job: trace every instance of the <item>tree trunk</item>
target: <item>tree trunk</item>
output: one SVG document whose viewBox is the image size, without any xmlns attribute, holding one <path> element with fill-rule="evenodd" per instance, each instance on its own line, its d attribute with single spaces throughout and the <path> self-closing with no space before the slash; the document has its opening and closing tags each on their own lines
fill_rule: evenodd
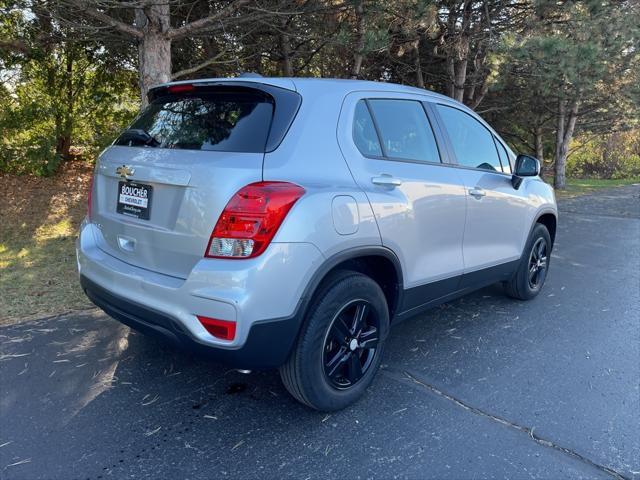
<svg viewBox="0 0 640 480">
<path fill-rule="evenodd" d="M 288 30 L 288 22 L 285 18 L 282 22 L 281 27 L 282 30 L 279 36 L 281 67 L 282 72 L 283 76 L 288 77 L 293 77 L 294 75 L 291 56 L 291 47 L 287 30 Z"/>
<path fill-rule="evenodd" d="M 620 145 L 624 144 L 618 132 L 615 132 L 608 135 L 606 138 L 602 152 L 602 168 L 600 173 L 603 174 L 604 178 L 611 179 L 618 165 L 617 155 L 613 155 L 616 145 Z"/>
<path fill-rule="evenodd" d="M 536 125 L 533 132 L 534 138 L 535 157 L 539 160 L 541 168 L 541 176 L 546 177 L 549 175 L 553 174 L 554 164 L 546 165 L 544 159 L 544 142 L 543 129 L 542 125 Z"/>
<path fill-rule="evenodd" d="M 489 88 L 488 78 L 485 78 L 484 83 L 483 83 L 479 93 L 474 89 L 474 97 L 470 99 L 468 105 L 471 109 L 476 110 L 483 100 L 488 92 Z"/>
<path fill-rule="evenodd" d="M 449 94 L 448 92 L 449 97 L 454 98 L 455 96 L 455 60 L 452 56 L 448 56 L 447 61 L 447 70 L 449 78 Z"/>
<path fill-rule="evenodd" d="M 470 42 L 470 34 L 469 30 L 471 24 L 472 4 L 471 0 L 465 0 L 463 6 L 463 13 L 460 31 L 457 36 L 453 50 L 450 54 L 453 58 L 449 60 L 448 67 L 450 78 L 453 84 L 450 88 L 451 96 L 458 101 L 463 102 L 464 98 L 466 78 L 467 77 L 468 61 Z M 455 28 L 455 22 L 452 27 Z"/>
<path fill-rule="evenodd" d="M 565 177 L 566 163 L 565 165 L 566 158 L 562 153 L 563 146 L 565 125 L 566 109 L 566 102 L 564 99 L 560 99 L 558 103 L 558 111 L 556 131 L 556 143 L 554 165 L 554 187 L 557 189 L 564 189 L 566 181 Z"/>
<path fill-rule="evenodd" d="M 355 6 L 356 26 L 356 43 L 355 48 L 354 61 L 351 73 L 350 78 L 355 79 L 359 79 L 364 56 L 365 42 L 365 20 L 363 0 L 358 0 Z"/>
<path fill-rule="evenodd" d="M 448 96 L 453 98 L 455 94 L 455 52 L 452 45 L 448 45 L 446 59 L 446 67 L 448 78 Z M 453 5 L 449 5 L 449 9 L 447 17 L 446 30 L 446 39 L 447 45 L 450 41 L 455 40 L 455 27 L 457 20 L 457 16 L 456 9 Z"/>
<path fill-rule="evenodd" d="M 148 104 L 147 93 L 152 86 L 171 81 L 171 39 L 167 34 L 170 25 L 169 12 L 169 2 L 155 4 L 144 9 L 140 8 L 136 9 L 136 25 L 144 32 L 138 42 L 140 87 L 141 97 L 141 107 L 144 108 Z"/>
<path fill-rule="evenodd" d="M 415 52 L 415 56 L 416 78 L 416 84 L 418 88 L 425 88 L 424 77 L 422 69 L 419 44 L 419 38 L 416 43 Z"/>
<path fill-rule="evenodd" d="M 544 150 L 543 135 L 543 131 L 541 126 L 537 126 L 535 130 L 535 141 L 536 157 L 540 162 L 541 165 L 544 165 Z"/>
<path fill-rule="evenodd" d="M 60 133 L 57 140 L 56 148 L 56 152 L 64 158 L 68 159 L 70 155 L 70 149 L 72 141 L 73 120 L 74 110 L 73 77 L 73 60 L 72 47 L 68 46 L 66 50 L 66 68 L 64 74 L 64 83 L 63 83 L 65 102 L 61 108 L 64 116 L 60 123 Z"/>
<path fill-rule="evenodd" d="M 572 139 L 576 124 L 579 106 L 579 95 L 573 100 L 567 119 L 566 105 L 566 101 L 561 99 L 559 105 L 556 141 L 555 170 L 554 187 L 557 189 L 564 189 L 566 186 L 566 164 L 570 143 Z"/>
<path fill-rule="evenodd" d="M 464 97 L 465 87 L 467 68 L 467 59 L 465 58 L 464 60 L 456 61 L 455 64 L 454 90 L 454 94 L 453 98 L 458 101 L 463 102 Z"/>
<path fill-rule="evenodd" d="M 485 70 L 486 52 L 478 52 L 473 62 L 474 70 L 471 80 L 471 85 L 466 90 L 466 104 L 473 110 L 477 109 L 487 94 L 490 86 L 489 77 L 489 72 Z"/>
</svg>

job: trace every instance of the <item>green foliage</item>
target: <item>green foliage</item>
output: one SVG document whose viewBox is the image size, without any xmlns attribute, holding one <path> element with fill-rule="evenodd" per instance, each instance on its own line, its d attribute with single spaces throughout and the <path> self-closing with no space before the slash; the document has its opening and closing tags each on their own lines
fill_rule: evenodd
<svg viewBox="0 0 640 480">
<path fill-rule="evenodd" d="M 299 76 L 350 77 L 389 81 L 425 87 L 458 98 L 487 118 L 518 151 L 535 152 L 553 165 L 563 165 L 571 134 L 558 143 L 556 133 L 571 124 L 580 139 L 640 126 L 640 10 L 636 0 L 543 0 L 468 2 L 460 0 L 348 0 L 340 3 L 329 0 L 273 0 L 255 11 L 250 5 L 221 16 L 218 24 L 171 41 L 172 70 L 180 79 L 231 76 L 247 70 L 270 76 L 282 75 L 285 70 Z M 70 145 L 88 157 L 107 144 L 137 111 L 138 47 L 146 45 L 128 31 L 137 27 L 134 19 L 139 2 L 88 2 L 84 10 L 70 0 L 0 0 L 0 171 L 49 175 L 68 154 Z M 569 162 L 570 174 L 613 176 L 635 171 L 635 153 L 618 155 L 611 172 L 601 165 L 604 153 L 586 147 L 578 149 Z M 223 2 L 172 2 L 167 24 L 176 27 L 222 12 Z M 153 29 L 143 28 L 138 35 L 147 35 Z M 554 161 L 560 151 L 563 162 Z"/>
<path fill-rule="evenodd" d="M 48 138 L 44 137 L 33 141 L 28 138 L 24 140 L 12 142 L 8 145 L 2 145 L 0 152 L 0 172 L 14 174 L 34 174 L 40 176 L 50 176 L 55 172 L 62 160 L 61 156 L 55 153 L 55 146 Z"/>
<path fill-rule="evenodd" d="M 589 139 L 576 139 L 572 146 L 574 153 L 569 156 L 567 163 L 567 173 L 570 177 L 583 178 L 614 179 L 635 178 L 640 177 L 640 129 L 630 131 L 610 134 Z"/>
<path fill-rule="evenodd" d="M 68 134 L 75 148 L 91 158 L 97 150 L 105 147 L 122 127 L 132 120 L 138 108 L 136 91 L 129 87 L 132 74 L 121 73 L 112 79 L 90 64 L 87 59 L 80 59 L 74 63 L 78 71 L 71 84 L 72 98 L 66 95 L 65 75 L 60 75 L 61 68 L 55 61 L 45 62 L 41 61 L 25 64 L 21 70 L 18 78 L 0 111 L 0 172 L 20 174 L 52 175 L 64 156 L 59 149 L 61 139 Z"/>
<path fill-rule="evenodd" d="M 52 133 L 54 128 L 52 119 L 46 107 L 38 100 L 42 98 L 35 88 L 25 88 L 7 95 L 1 105 L 0 116 L 0 172 L 21 174 L 28 173 L 44 176 L 52 174 L 56 169 L 62 159 L 55 151 L 55 137 Z"/>
<path fill-rule="evenodd" d="M 610 132 L 638 127 L 640 119 L 640 71 L 638 67 L 640 48 L 640 11 L 636 2 L 605 0 L 570 1 L 538 0 L 532 4 L 524 27 L 502 37 L 497 53 L 505 59 L 500 64 L 498 77 L 482 107 L 487 109 L 493 125 L 521 151 L 537 154 L 546 160 L 546 167 L 559 173 L 566 166 L 566 175 L 609 177 L 631 175 L 635 167 L 633 153 L 616 154 L 607 161 L 601 147 L 585 146 L 586 139 L 607 136 Z M 567 151 L 574 152 L 565 163 Z M 574 135 L 580 139 L 571 144 Z"/>
<path fill-rule="evenodd" d="M 0 45 L 10 46 L 0 50 L 0 76 L 2 83 L 0 90 L 0 172 L 46 176 L 54 173 L 61 162 L 72 155 L 71 149 L 91 158 L 97 150 L 109 143 L 120 129 L 129 122 L 139 109 L 135 85 L 136 72 L 115 63 L 107 50 L 82 37 L 82 33 L 60 24 L 53 24 L 48 13 L 20 2 L 6 2 L 8 6 L 0 9 L 7 14 L 0 22 Z M 43 36 L 42 31 L 47 31 L 49 36 Z"/>
</svg>

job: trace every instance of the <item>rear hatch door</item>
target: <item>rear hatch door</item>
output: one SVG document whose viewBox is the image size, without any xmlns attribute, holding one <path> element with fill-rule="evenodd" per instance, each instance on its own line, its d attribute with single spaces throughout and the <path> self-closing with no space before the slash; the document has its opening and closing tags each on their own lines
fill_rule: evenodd
<svg viewBox="0 0 640 480">
<path fill-rule="evenodd" d="M 269 93 L 254 87 L 224 85 L 199 87 L 176 85 L 181 88 L 164 87 L 151 95 L 151 103 L 122 135 L 99 158 L 94 181 L 91 221 L 97 224 L 101 233 L 97 241 L 101 250 L 132 265 L 179 278 L 186 278 L 193 267 L 203 257 L 212 230 L 220 214 L 233 194 L 245 185 L 262 180 L 262 164 L 265 151 L 270 145 L 276 99 Z"/>
</svg>

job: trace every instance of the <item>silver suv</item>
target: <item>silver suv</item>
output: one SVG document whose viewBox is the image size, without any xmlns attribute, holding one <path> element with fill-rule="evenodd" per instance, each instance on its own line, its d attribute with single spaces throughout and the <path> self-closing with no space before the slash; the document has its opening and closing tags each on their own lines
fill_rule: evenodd
<svg viewBox="0 0 640 480">
<path fill-rule="evenodd" d="M 193 351 L 201 351 L 238 368 L 279 368 L 284 385 L 296 399 L 318 410 L 330 411 L 346 407 L 363 394 L 378 370 L 391 324 L 494 282 L 502 282 L 508 295 L 525 301 L 537 296 L 545 281 L 557 226 L 557 210 L 553 190 L 539 178 L 539 161 L 524 155 L 516 157 L 496 132 L 475 113 L 459 103 L 429 91 L 392 84 L 348 80 L 265 78 L 250 77 L 167 83 L 150 91 L 149 105 L 123 134 L 99 156 L 77 247 L 80 282 L 88 297 L 109 315 L 138 330 L 159 334 Z"/>
</svg>

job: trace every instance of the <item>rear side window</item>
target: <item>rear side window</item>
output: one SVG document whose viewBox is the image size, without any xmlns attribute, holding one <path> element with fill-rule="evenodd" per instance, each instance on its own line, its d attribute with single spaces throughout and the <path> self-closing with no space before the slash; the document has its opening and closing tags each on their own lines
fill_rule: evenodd
<svg viewBox="0 0 640 480">
<path fill-rule="evenodd" d="M 443 105 L 436 105 L 451 141 L 459 165 L 481 169 L 502 172 L 502 169 L 492 133 L 478 121 L 470 115 L 456 108 Z"/>
<path fill-rule="evenodd" d="M 392 158 L 433 162 L 441 162 L 435 138 L 428 119 L 421 103 L 416 101 L 408 100 L 378 99 L 370 99 L 369 103 L 381 137 L 383 152 L 385 156 Z"/>
<path fill-rule="evenodd" d="M 353 124 L 353 139 L 357 147 L 363 155 L 382 156 L 382 152 L 378 137 L 372 119 L 365 101 L 361 100 L 356 105 Z"/>
<path fill-rule="evenodd" d="M 163 96 L 154 100 L 133 123 L 116 141 L 116 145 L 141 146 L 161 148 L 233 152 L 264 152 L 274 110 L 273 100 L 269 96 L 256 92 L 195 92 L 187 94 Z"/>
</svg>

